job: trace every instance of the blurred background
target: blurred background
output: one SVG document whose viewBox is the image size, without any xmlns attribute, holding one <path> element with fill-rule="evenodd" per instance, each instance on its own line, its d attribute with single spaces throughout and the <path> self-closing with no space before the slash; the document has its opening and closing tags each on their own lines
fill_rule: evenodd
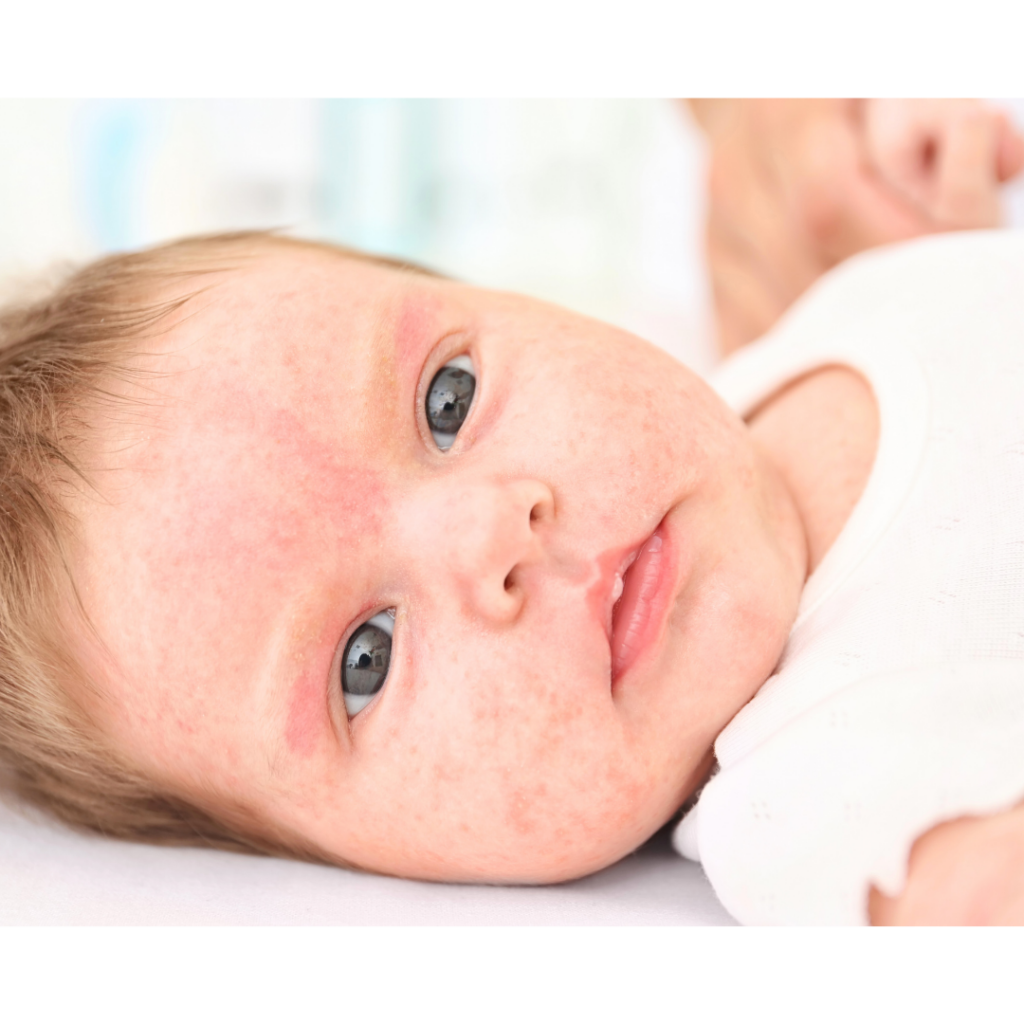
<svg viewBox="0 0 1024 1024">
<path fill-rule="evenodd" d="M 275 226 L 299 236 L 327 240 L 410 259 L 474 284 L 526 292 L 628 328 L 666 348 L 702 373 L 714 364 L 706 283 L 700 256 L 704 154 L 700 136 L 680 106 L 669 101 L 265 100 L 198 101 L 152 100 L 0 100 L 0 278 L 15 280 L 63 261 L 76 261 L 194 233 Z"/>
<path fill-rule="evenodd" d="M 708 287 L 701 256 L 705 154 L 702 136 L 681 104 L 666 100 L 288 100 L 0 100 L 0 293 L 50 266 L 196 233 L 268 227 L 415 261 L 474 284 L 526 292 L 635 331 L 705 374 L 715 365 Z M 1024 175 L 1007 190 L 1009 221 L 1024 228 Z M 1024 100 L 1000 100 L 1020 125 L 1024 123 Z"/>
</svg>

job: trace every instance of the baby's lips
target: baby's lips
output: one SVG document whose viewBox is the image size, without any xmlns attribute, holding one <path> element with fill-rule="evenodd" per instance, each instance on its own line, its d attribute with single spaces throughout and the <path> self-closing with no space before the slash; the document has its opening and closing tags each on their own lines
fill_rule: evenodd
<svg viewBox="0 0 1024 1024">
<path fill-rule="evenodd" d="M 652 535 L 646 540 L 622 577 L 622 594 L 613 609 L 611 638 L 612 674 L 613 682 L 620 678 L 659 634 L 669 602 L 668 592 L 673 574 L 671 552 L 666 542 L 664 520 Z"/>
</svg>

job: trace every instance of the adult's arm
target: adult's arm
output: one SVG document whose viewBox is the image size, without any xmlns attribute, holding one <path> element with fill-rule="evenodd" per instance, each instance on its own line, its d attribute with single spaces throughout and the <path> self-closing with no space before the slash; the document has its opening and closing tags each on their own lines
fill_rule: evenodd
<svg viewBox="0 0 1024 1024">
<path fill-rule="evenodd" d="M 978 104 L 963 131 L 947 106 L 924 109 L 917 100 L 884 109 L 851 99 L 797 100 L 689 100 L 689 107 L 709 140 L 706 246 L 721 352 L 727 354 L 764 333 L 816 278 L 840 261 L 867 248 L 956 227 L 986 227 L 998 222 L 996 183 L 991 171 L 991 140 L 1000 130 L 1009 138 L 998 154 L 1001 181 L 1019 171 L 1024 151 L 1000 113 Z M 922 202 L 921 179 L 940 179 L 945 206 Z M 911 160 L 935 152 L 952 159 L 924 174 Z"/>
<path fill-rule="evenodd" d="M 888 897 L 873 887 L 869 899 L 869 919 L 876 925 L 1024 925 L 1024 806 L 1019 805 L 1004 812 L 980 817 L 962 817 L 936 826 L 917 839 L 912 849 L 906 885 L 899 897 Z"/>
</svg>

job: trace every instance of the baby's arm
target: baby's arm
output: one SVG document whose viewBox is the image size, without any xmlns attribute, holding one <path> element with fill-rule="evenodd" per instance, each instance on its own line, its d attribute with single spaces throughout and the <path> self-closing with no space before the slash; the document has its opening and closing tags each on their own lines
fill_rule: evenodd
<svg viewBox="0 0 1024 1024">
<path fill-rule="evenodd" d="M 1024 804 L 1004 812 L 982 817 L 964 817 L 938 825 L 920 837 L 913 846 L 906 885 L 899 897 L 889 898 L 873 888 L 869 900 L 869 915 L 872 925 L 1024 925 Z"/>
</svg>

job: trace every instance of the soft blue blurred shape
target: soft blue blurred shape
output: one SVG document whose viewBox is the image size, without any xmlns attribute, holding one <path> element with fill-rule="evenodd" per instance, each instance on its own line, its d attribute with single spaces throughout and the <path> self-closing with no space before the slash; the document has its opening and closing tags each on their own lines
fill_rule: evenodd
<svg viewBox="0 0 1024 1024">
<path fill-rule="evenodd" d="M 532 294 L 626 327 L 663 344 L 695 364 L 709 360 L 701 321 L 705 293 L 699 258 L 701 145 L 676 104 L 638 100 L 267 99 L 263 100 L 95 100 L 83 101 L 0 101 L 0 276 L 57 261 L 143 247 L 188 234 L 266 228 L 408 259 L 471 283 Z"/>
<path fill-rule="evenodd" d="M 74 154 L 78 170 L 80 195 L 85 219 L 99 249 L 103 251 L 125 250 L 145 243 L 141 205 L 147 159 L 151 141 L 158 131 L 161 111 L 156 101 L 89 101 L 79 110 L 75 125 Z"/>
<path fill-rule="evenodd" d="M 430 100 L 325 100 L 322 112 L 323 208 L 322 235 L 361 249 L 421 260 L 429 252 L 436 227 L 432 192 L 436 171 L 438 101 Z"/>
</svg>

